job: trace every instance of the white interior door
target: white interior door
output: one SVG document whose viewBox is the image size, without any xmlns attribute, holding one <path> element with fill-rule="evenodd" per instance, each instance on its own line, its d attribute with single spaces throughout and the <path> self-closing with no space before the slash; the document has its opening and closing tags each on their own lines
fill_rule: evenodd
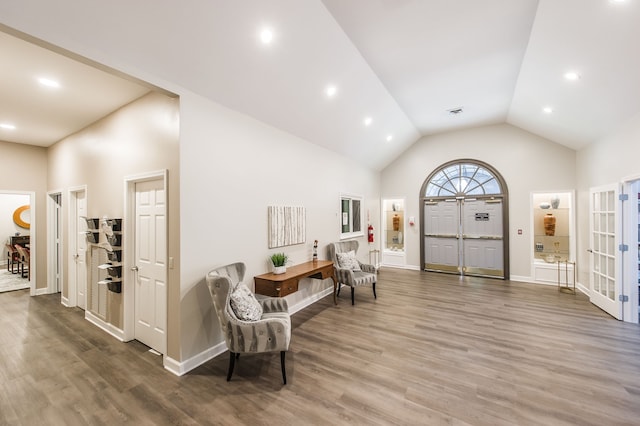
<svg viewBox="0 0 640 426">
<path fill-rule="evenodd" d="M 475 275 L 504 276 L 503 262 L 503 222 L 502 218 L 503 210 L 501 199 L 490 200 L 464 199 L 462 206 L 462 233 L 463 255 L 463 270 L 465 274 Z"/>
<path fill-rule="evenodd" d="M 135 196 L 135 246 L 134 271 L 135 283 L 134 304 L 135 338 L 162 354 L 166 354 L 167 292 L 166 284 L 167 266 L 167 251 L 166 193 L 164 187 L 164 179 L 136 183 Z"/>
<path fill-rule="evenodd" d="M 619 197 L 620 190 L 618 185 L 611 185 L 603 187 L 590 189 L 590 223 L 591 245 L 590 280 L 590 301 L 617 319 L 621 319 L 621 308 L 622 302 L 618 300 L 621 284 L 619 269 L 620 263 L 618 247 L 619 243 L 619 215 L 621 204 Z"/>
<path fill-rule="evenodd" d="M 425 202 L 424 210 L 425 250 L 424 269 L 453 272 L 458 272 L 460 264 L 460 249 L 458 240 L 460 233 L 460 221 L 458 203 L 455 199 L 432 202 Z"/>
<path fill-rule="evenodd" d="M 48 267 L 49 271 L 48 284 L 48 293 L 56 293 L 62 291 L 62 193 L 49 193 L 47 208 L 48 208 Z"/>
<path fill-rule="evenodd" d="M 87 240 L 86 236 L 87 226 L 86 220 L 84 219 L 87 215 L 86 191 L 82 190 L 74 192 L 75 196 L 75 211 L 73 216 L 75 223 L 75 252 L 73 256 L 74 262 L 74 269 L 73 274 L 75 278 L 76 290 L 76 303 L 79 308 L 86 309 L 87 266 L 86 260 L 87 250 Z"/>
</svg>

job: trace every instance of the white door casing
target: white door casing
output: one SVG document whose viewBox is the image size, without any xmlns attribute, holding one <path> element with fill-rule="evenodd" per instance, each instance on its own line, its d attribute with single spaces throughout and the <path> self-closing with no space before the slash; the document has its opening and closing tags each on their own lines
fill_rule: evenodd
<svg viewBox="0 0 640 426">
<path fill-rule="evenodd" d="M 166 195 L 163 179 L 149 180 L 135 183 L 135 249 L 133 270 L 135 292 L 134 297 L 134 328 L 135 338 L 161 353 L 166 354 L 167 296 L 166 278 L 167 274 L 167 237 Z"/>
<path fill-rule="evenodd" d="M 620 219 L 621 203 L 619 199 L 620 185 L 614 184 L 590 189 L 590 237 L 591 243 L 590 270 L 590 301 L 597 306 L 617 319 L 622 319 L 622 302 L 618 300 L 621 288 L 620 256 L 618 251 L 620 230 Z"/>
</svg>

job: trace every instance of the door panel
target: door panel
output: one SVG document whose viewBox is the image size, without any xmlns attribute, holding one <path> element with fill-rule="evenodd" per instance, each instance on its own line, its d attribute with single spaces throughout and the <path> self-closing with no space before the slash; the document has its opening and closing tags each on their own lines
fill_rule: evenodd
<svg viewBox="0 0 640 426">
<path fill-rule="evenodd" d="M 458 272 L 460 263 L 459 246 L 458 238 L 459 236 L 459 210 L 457 200 L 445 200 L 447 201 L 431 202 L 425 203 L 424 211 L 425 221 L 425 250 L 424 269 L 449 272 Z"/>
<path fill-rule="evenodd" d="M 135 298 L 135 338 L 161 353 L 166 353 L 166 272 L 166 200 L 163 180 L 141 182 L 136 184 L 135 255 L 135 264 L 137 268 L 134 298 Z"/>
<path fill-rule="evenodd" d="M 440 270 L 450 272 L 457 272 L 459 269 L 458 242 L 457 238 L 446 238 L 428 237 L 425 237 L 425 258 L 425 269 L 432 270 Z"/>
<path fill-rule="evenodd" d="M 499 277 L 504 276 L 503 235 L 502 205 L 501 200 L 464 200 L 462 205 L 463 215 L 463 271 L 467 274 L 471 275 L 494 276 Z"/>
</svg>

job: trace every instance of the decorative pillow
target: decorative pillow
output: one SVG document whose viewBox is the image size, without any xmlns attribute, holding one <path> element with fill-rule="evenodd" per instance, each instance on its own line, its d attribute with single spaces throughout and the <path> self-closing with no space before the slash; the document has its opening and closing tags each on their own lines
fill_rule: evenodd
<svg viewBox="0 0 640 426">
<path fill-rule="evenodd" d="M 257 300 L 254 295 L 244 283 L 239 283 L 232 292 L 230 296 L 230 300 L 231 308 L 239 319 L 247 321 L 256 321 L 261 319 L 263 312 L 262 307 Z"/>
<path fill-rule="evenodd" d="M 351 250 L 351 251 L 344 253 L 336 253 L 339 267 L 343 269 L 350 269 L 354 271 L 361 271 L 359 263 L 356 257 L 355 251 Z"/>
</svg>

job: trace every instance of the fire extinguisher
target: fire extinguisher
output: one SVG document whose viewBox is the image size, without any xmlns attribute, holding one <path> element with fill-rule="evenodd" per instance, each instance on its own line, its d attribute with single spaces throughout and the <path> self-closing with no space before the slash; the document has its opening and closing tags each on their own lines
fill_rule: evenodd
<svg viewBox="0 0 640 426">
<path fill-rule="evenodd" d="M 373 243 L 374 241 L 374 229 L 372 225 L 370 224 L 369 223 L 368 230 L 368 241 L 369 243 Z"/>
</svg>

